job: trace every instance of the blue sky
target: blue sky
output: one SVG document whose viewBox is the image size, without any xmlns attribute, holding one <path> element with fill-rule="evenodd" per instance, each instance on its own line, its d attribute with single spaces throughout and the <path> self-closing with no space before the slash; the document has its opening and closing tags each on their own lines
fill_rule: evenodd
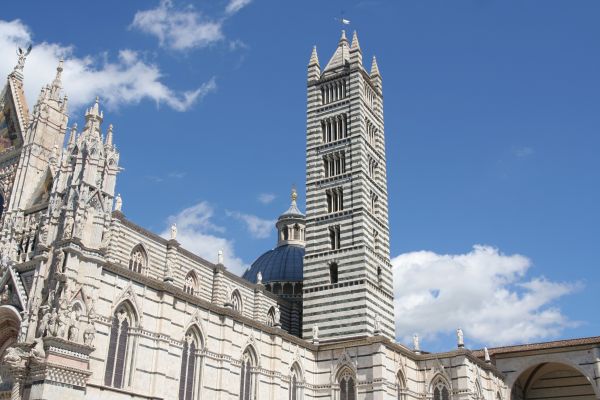
<svg viewBox="0 0 600 400">
<path fill-rule="evenodd" d="M 12 47 L 31 41 L 35 46 L 25 70 L 26 88 L 31 104 L 42 83 L 50 81 L 59 55 L 65 57 L 65 89 L 71 100 L 71 122 L 81 121 L 82 110 L 98 93 L 104 105 L 106 121 L 112 123 L 124 170 L 117 180 L 127 218 L 155 231 L 164 232 L 171 221 L 177 221 L 185 244 L 214 261 L 217 248 L 225 248 L 227 263 L 238 272 L 276 242 L 271 223 L 288 205 L 290 186 L 295 183 L 303 194 L 305 133 L 306 67 L 312 46 L 317 45 L 322 66 L 334 51 L 342 27 L 334 20 L 342 11 L 359 35 L 365 61 L 376 55 L 383 78 L 390 206 L 391 252 L 398 279 L 395 285 L 399 340 L 407 343 L 415 331 L 422 335 L 422 348 L 437 350 L 453 347 L 455 327 L 462 326 L 468 346 L 476 346 L 598 335 L 600 323 L 592 314 L 598 302 L 600 205 L 600 112 L 600 54 L 597 50 L 599 2 L 590 0 L 566 1 L 316 1 L 288 2 L 259 0 L 175 1 L 103 2 L 103 6 L 82 6 L 80 2 L 11 2 L 4 5 L 0 26 L 0 44 L 7 54 L 0 63 L 0 73 L 7 74 L 14 64 Z"/>
</svg>

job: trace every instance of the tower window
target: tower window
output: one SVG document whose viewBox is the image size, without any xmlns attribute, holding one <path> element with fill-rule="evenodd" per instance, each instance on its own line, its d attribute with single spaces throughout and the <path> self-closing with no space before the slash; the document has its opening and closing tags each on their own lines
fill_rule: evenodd
<svg viewBox="0 0 600 400">
<path fill-rule="evenodd" d="M 370 205 L 372 214 L 377 217 L 378 215 L 378 204 L 379 200 L 377 195 L 375 193 L 371 192 L 370 199 L 371 203 Z"/>
<path fill-rule="evenodd" d="M 343 210 L 343 192 L 342 188 L 337 188 L 333 189 L 330 189 L 326 191 L 327 204 L 327 208 L 329 213 L 336 212 Z"/>
<path fill-rule="evenodd" d="M 340 227 L 341 226 L 337 225 L 329 228 L 330 241 L 331 247 L 332 250 L 336 250 L 340 248 Z"/>
<path fill-rule="evenodd" d="M 347 114 L 341 114 L 336 116 L 325 119 L 321 122 L 322 136 L 323 143 L 327 143 L 339 140 L 343 138 L 347 137 Z"/>
<path fill-rule="evenodd" d="M 335 153 L 324 156 L 324 165 L 325 177 L 331 177 L 339 175 L 345 173 L 346 167 L 345 152 L 341 152 Z"/>
<path fill-rule="evenodd" d="M 335 284 L 338 283 L 338 267 L 337 263 L 331 263 L 329 267 L 330 278 L 330 282 L 331 284 Z"/>
<path fill-rule="evenodd" d="M 336 81 L 325 84 L 321 86 L 321 104 L 327 104 L 339 100 L 347 96 L 347 83 L 345 79 L 341 79 Z"/>
<path fill-rule="evenodd" d="M 376 144 L 377 134 L 378 131 L 376 127 L 369 119 L 365 118 L 365 126 L 367 139 L 369 143 L 373 146 L 377 145 Z"/>
<path fill-rule="evenodd" d="M 375 180 L 377 168 L 377 163 L 373 158 L 369 157 L 369 166 L 368 164 L 369 170 L 369 177 L 370 177 Z"/>
</svg>

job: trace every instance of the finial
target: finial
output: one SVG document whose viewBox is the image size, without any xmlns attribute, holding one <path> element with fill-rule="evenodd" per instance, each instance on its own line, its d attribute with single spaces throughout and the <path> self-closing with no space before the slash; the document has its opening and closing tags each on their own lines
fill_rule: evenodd
<svg viewBox="0 0 600 400">
<path fill-rule="evenodd" d="M 106 135 L 105 145 L 108 146 L 112 146 L 113 142 L 113 126 L 114 125 L 110 124 Z"/>
<path fill-rule="evenodd" d="M 313 48 L 310 59 L 309 64 L 309 66 L 315 65 L 319 66 L 319 62 L 317 53 L 317 49 L 316 46 L 313 46 Z"/>
<path fill-rule="evenodd" d="M 69 139 L 68 145 L 71 146 L 75 144 L 75 140 L 77 131 L 77 123 L 74 123 L 72 126 Z"/>
<path fill-rule="evenodd" d="M 487 363 L 491 363 L 490 355 L 487 347 L 484 347 L 484 361 Z"/>
<path fill-rule="evenodd" d="M 223 251 L 221 250 L 218 251 L 218 256 L 217 263 L 221 265 L 225 264 L 223 262 L 224 260 Z"/>
<path fill-rule="evenodd" d="M 345 42 L 347 43 L 347 40 L 345 30 L 342 30 L 340 41 L 340 43 Z"/>
<path fill-rule="evenodd" d="M 257 284 L 262 284 L 262 281 L 263 277 L 261 271 L 258 271 L 257 276 Z"/>
<path fill-rule="evenodd" d="M 380 74 L 375 56 L 373 56 L 371 69 L 370 76 L 372 77 L 376 76 L 380 76 Z"/>
<path fill-rule="evenodd" d="M 351 45 L 351 49 L 354 50 L 360 50 L 360 45 L 358 39 L 357 33 L 358 32 L 354 31 Z"/>
<path fill-rule="evenodd" d="M 170 232 L 170 236 L 171 240 L 176 240 L 177 234 L 177 228 L 176 223 L 174 223 L 171 225 Z"/>
</svg>

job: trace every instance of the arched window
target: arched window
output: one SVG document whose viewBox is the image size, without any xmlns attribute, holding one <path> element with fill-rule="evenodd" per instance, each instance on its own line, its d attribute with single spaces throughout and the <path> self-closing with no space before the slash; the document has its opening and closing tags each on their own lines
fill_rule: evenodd
<svg viewBox="0 0 600 400">
<path fill-rule="evenodd" d="M 196 275 L 194 271 L 190 271 L 187 275 L 185 279 L 184 286 L 184 291 L 189 294 L 194 295 L 197 293 L 198 284 Z"/>
<path fill-rule="evenodd" d="M 441 380 L 438 380 L 433 386 L 433 400 L 450 400 L 450 394 L 448 389 L 445 383 Z"/>
<path fill-rule="evenodd" d="M 127 303 L 123 303 L 118 307 L 113 316 L 110 332 L 108 355 L 106 360 L 105 385 L 120 388 L 130 385 L 131 378 L 130 374 L 133 357 L 134 342 L 129 338 L 130 330 L 135 324 L 135 314 L 131 305 Z"/>
<path fill-rule="evenodd" d="M 181 363 L 179 393 L 179 400 L 194 400 L 199 389 L 199 382 L 200 375 L 199 371 L 200 367 L 199 352 L 202 347 L 201 334 L 196 330 L 198 329 L 190 328 L 186 334 L 183 343 Z"/>
<path fill-rule="evenodd" d="M 296 240 L 300 240 L 300 228 L 298 224 L 295 224 L 294 226 L 293 235 L 293 239 Z"/>
<path fill-rule="evenodd" d="M 129 263 L 129 269 L 133 271 L 138 273 L 142 273 L 146 269 L 147 265 L 147 255 L 145 249 L 140 245 L 136 245 L 133 249 L 130 256 Z"/>
<path fill-rule="evenodd" d="M 397 374 L 396 378 L 397 382 L 397 399 L 400 400 L 404 400 L 405 398 L 405 394 L 406 384 L 403 373 L 400 370 Z"/>
<path fill-rule="evenodd" d="M 231 298 L 231 302 L 233 310 L 242 313 L 243 309 L 242 298 L 238 290 L 234 290 L 232 293 Z"/>
<path fill-rule="evenodd" d="M 338 282 L 338 267 L 337 263 L 331 263 L 329 267 L 330 273 L 330 283 L 334 284 Z"/>
<path fill-rule="evenodd" d="M 240 381 L 240 391 L 239 400 L 255 400 L 254 391 L 254 377 L 253 370 L 256 365 L 256 357 L 254 353 L 250 347 L 243 353 L 241 362 Z"/>
<path fill-rule="evenodd" d="M 355 379 L 353 374 L 347 369 L 344 373 L 340 374 L 338 381 L 339 386 L 340 390 L 340 400 L 356 400 L 356 396 Z"/>
<path fill-rule="evenodd" d="M 302 371 L 297 363 L 294 363 L 290 371 L 289 397 L 289 400 L 301 400 L 302 398 L 301 386 L 302 378 Z"/>
</svg>

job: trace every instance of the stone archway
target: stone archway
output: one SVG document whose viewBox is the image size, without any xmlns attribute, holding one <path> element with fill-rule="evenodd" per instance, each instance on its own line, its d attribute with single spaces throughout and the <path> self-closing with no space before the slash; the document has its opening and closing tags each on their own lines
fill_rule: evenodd
<svg viewBox="0 0 600 400">
<path fill-rule="evenodd" d="M 21 319 L 18 312 L 14 307 L 5 305 L 0 307 L 0 399 L 10 398 L 10 396 L 12 389 L 12 378 L 9 372 L 8 368 L 2 360 L 6 352 L 6 349 L 17 342 Z"/>
<path fill-rule="evenodd" d="M 593 400 L 597 399 L 594 388 L 588 377 L 587 377 L 579 370 L 572 366 L 558 362 L 543 362 L 531 366 L 524 370 L 518 377 L 513 384 L 511 390 L 511 400 L 528 400 L 532 399 L 539 400 L 551 399 L 572 400 Z"/>
</svg>

